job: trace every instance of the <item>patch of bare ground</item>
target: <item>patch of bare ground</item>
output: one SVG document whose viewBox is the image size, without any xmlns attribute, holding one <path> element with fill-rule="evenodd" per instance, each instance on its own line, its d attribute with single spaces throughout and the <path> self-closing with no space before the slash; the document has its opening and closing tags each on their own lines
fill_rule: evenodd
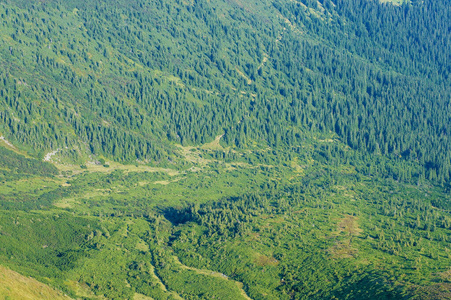
<svg viewBox="0 0 451 300">
<path fill-rule="evenodd" d="M 344 235 L 344 238 L 337 240 L 333 246 L 328 249 L 329 254 L 334 258 L 340 259 L 345 258 L 353 258 L 358 254 L 358 250 L 352 246 L 352 242 L 353 238 L 359 236 L 362 231 L 359 227 L 357 222 L 358 218 L 350 215 L 346 215 L 343 219 L 341 219 L 337 225 L 337 231 L 334 235 L 338 237 Z"/>
<path fill-rule="evenodd" d="M 254 263 L 258 266 L 262 267 L 267 266 L 277 266 L 279 262 L 278 260 L 271 256 L 261 255 L 263 254 L 256 253 L 255 256 Z"/>
<path fill-rule="evenodd" d="M 338 228 L 339 232 L 344 232 L 348 234 L 350 236 L 359 236 L 362 231 L 359 227 L 357 222 L 358 218 L 354 216 L 348 215 L 346 215 L 341 221 L 338 225 Z"/>
</svg>

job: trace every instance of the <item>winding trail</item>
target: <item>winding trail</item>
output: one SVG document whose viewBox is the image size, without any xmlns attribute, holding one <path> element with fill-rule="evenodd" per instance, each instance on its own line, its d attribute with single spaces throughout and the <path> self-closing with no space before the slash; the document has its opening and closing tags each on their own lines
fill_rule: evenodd
<svg viewBox="0 0 451 300">
<path fill-rule="evenodd" d="M 2 141 L 7 145 L 14 149 L 16 149 L 14 145 L 7 140 L 6 140 L 4 136 L 0 136 L 0 140 Z"/>
<path fill-rule="evenodd" d="M 192 267 L 187 266 L 182 263 L 177 256 L 173 256 L 174 260 L 182 269 L 186 269 L 191 270 L 199 274 L 223 279 L 224 280 L 228 280 L 234 282 L 240 291 L 240 292 L 244 299 L 248 300 L 252 300 L 254 299 L 250 298 L 244 290 L 243 287 L 244 286 L 242 282 L 236 281 L 232 279 L 231 279 L 227 276 L 225 274 L 213 271 L 204 269 L 199 269 Z"/>
<path fill-rule="evenodd" d="M 169 291 L 165 285 L 157 275 L 153 266 L 152 264 L 152 268 L 150 271 L 151 276 L 156 280 L 161 290 L 162 290 L 166 293 L 168 293 L 172 295 L 175 299 L 180 300 L 184 300 L 181 296 L 174 291 Z"/>
</svg>

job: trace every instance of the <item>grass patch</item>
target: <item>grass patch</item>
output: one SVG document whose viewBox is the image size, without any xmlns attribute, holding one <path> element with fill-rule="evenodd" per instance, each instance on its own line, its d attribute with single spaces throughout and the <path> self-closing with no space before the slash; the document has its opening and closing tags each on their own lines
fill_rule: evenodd
<svg viewBox="0 0 451 300">
<path fill-rule="evenodd" d="M 73 299 L 63 294 L 64 293 L 53 288 L 30 277 L 24 276 L 5 267 L 0 265 L 0 297 L 3 299 L 25 299 L 48 300 L 66 300 Z"/>
</svg>

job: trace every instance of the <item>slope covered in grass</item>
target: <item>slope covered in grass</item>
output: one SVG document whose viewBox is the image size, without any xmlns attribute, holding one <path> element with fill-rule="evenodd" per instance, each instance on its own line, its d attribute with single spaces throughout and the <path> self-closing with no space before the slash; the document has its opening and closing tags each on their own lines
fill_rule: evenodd
<svg viewBox="0 0 451 300">
<path fill-rule="evenodd" d="M 65 295 L 61 292 L 53 289 L 46 285 L 39 282 L 32 278 L 23 276 L 18 273 L 4 267 L 0 265 L 0 296 L 6 299 L 19 299 L 54 300 L 64 300 L 72 299 Z"/>
</svg>

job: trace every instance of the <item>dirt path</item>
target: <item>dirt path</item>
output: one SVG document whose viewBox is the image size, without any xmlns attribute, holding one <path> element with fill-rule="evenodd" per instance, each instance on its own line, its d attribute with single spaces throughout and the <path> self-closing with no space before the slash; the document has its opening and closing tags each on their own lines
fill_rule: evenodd
<svg viewBox="0 0 451 300">
<path fill-rule="evenodd" d="M 0 140 L 4 142 L 5 144 L 14 149 L 17 149 L 14 147 L 15 146 L 3 137 L 5 136 L 0 136 Z"/>
<path fill-rule="evenodd" d="M 252 84 L 252 80 L 245 75 L 242 71 L 237 68 L 239 67 L 235 67 L 235 69 L 241 77 L 243 77 L 246 81 L 248 85 Z"/>
<path fill-rule="evenodd" d="M 174 291 L 169 291 L 165 285 L 157 275 L 153 266 L 151 270 L 149 270 L 152 277 L 153 278 L 156 280 L 158 285 L 159 285 L 160 289 L 167 293 L 171 294 L 174 298 L 180 300 L 184 300 L 181 296 Z"/>
<path fill-rule="evenodd" d="M 60 150 L 59 147 L 57 150 L 47 153 L 44 158 L 43 161 L 50 162 L 52 157 L 53 156 L 57 154 Z"/>
</svg>

